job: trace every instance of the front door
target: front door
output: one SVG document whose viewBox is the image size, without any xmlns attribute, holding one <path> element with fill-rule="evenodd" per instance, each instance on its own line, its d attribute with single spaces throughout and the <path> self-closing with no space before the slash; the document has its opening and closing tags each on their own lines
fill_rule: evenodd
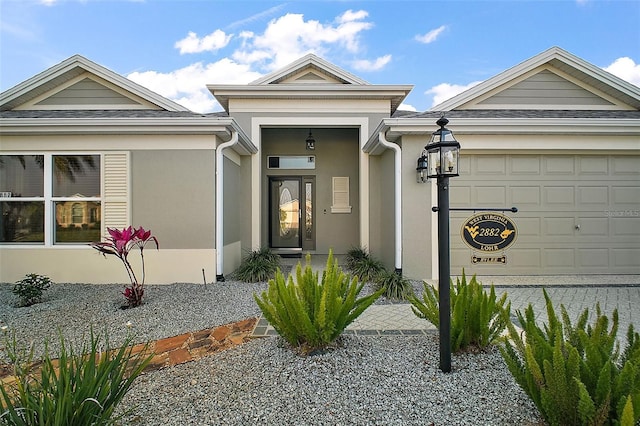
<svg viewBox="0 0 640 426">
<path fill-rule="evenodd" d="M 313 177 L 306 177 L 296 176 L 294 177 L 269 177 L 269 186 L 270 190 L 269 199 L 269 217 L 270 227 L 269 231 L 270 247 L 275 249 L 302 250 L 315 250 L 315 234 L 313 209 L 314 187 Z"/>
</svg>

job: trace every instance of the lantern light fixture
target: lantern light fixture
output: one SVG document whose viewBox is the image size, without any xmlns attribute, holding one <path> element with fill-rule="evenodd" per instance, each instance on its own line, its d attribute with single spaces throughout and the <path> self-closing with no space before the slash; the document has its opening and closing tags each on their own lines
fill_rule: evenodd
<svg viewBox="0 0 640 426">
<path fill-rule="evenodd" d="M 312 134 L 311 130 L 310 129 L 308 137 L 306 139 L 306 149 L 309 150 L 315 150 L 315 139 Z"/>
</svg>

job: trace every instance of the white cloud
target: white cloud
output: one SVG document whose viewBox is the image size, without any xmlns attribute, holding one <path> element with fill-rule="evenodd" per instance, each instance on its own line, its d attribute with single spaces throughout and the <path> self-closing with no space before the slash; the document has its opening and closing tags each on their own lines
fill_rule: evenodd
<svg viewBox="0 0 640 426">
<path fill-rule="evenodd" d="M 435 86 L 425 92 L 426 95 L 433 95 L 433 101 L 431 106 L 437 105 L 447 100 L 464 91 L 473 87 L 482 81 L 476 81 L 465 85 L 459 85 L 446 83 L 442 83 Z"/>
<path fill-rule="evenodd" d="M 213 63 L 198 62 L 177 70 L 165 73 L 153 71 L 131 73 L 128 77 L 138 83 L 197 112 L 208 112 L 221 109 L 206 88 L 206 84 L 216 83 L 225 84 L 245 84 L 258 78 L 263 74 L 285 66 L 308 53 L 326 56 L 332 52 L 347 52 L 351 56 L 361 55 L 360 37 L 363 32 L 373 27 L 373 23 L 367 21 L 368 13 L 362 10 L 357 11 L 347 10 L 332 21 L 323 23 L 316 20 L 305 20 L 303 15 L 289 13 L 269 21 L 262 33 L 255 31 L 242 31 L 236 36 L 230 35 L 219 29 L 202 38 L 190 31 L 186 37 L 174 44 L 181 54 L 213 51 L 226 47 L 235 49 L 230 56 Z M 355 61 L 359 69 L 376 70 L 385 66 L 391 59 L 391 55 L 385 55 L 376 59 Z M 246 19 L 250 21 L 261 18 L 278 8 L 274 8 Z"/>
<path fill-rule="evenodd" d="M 409 104 L 402 103 L 398 106 L 398 110 L 412 111 L 415 112 L 418 110 L 415 107 Z"/>
<path fill-rule="evenodd" d="M 360 51 L 359 36 L 362 31 L 372 28 L 374 24 L 362 20 L 368 15 L 365 11 L 354 12 L 349 10 L 336 18 L 335 25 L 322 23 L 316 20 L 305 20 L 303 15 L 290 13 L 269 22 L 264 33 L 250 37 L 245 37 L 243 48 L 235 52 L 234 58 L 270 58 L 270 61 L 261 60 L 263 66 L 269 71 L 282 67 L 308 53 L 314 53 L 321 56 L 325 55 L 332 47 L 345 48 L 348 52 L 356 54 Z"/>
<path fill-rule="evenodd" d="M 218 106 L 216 101 L 206 88 L 206 84 L 214 83 L 235 84 L 245 84 L 260 77 L 260 73 L 251 70 L 248 65 L 239 64 L 227 58 L 205 65 L 201 62 L 195 63 L 183 68 L 167 73 L 162 73 L 154 71 L 134 72 L 126 76 L 131 80 L 146 87 L 159 94 L 175 101 L 195 112 L 211 112 Z"/>
<path fill-rule="evenodd" d="M 228 35 L 223 31 L 217 29 L 212 33 L 200 38 L 199 38 L 195 32 L 189 32 L 185 38 L 175 43 L 174 47 L 180 49 L 180 54 L 191 53 L 198 53 L 208 51 L 214 52 L 227 46 L 233 35 Z"/>
<path fill-rule="evenodd" d="M 418 41 L 422 43 L 427 44 L 434 42 L 439 36 L 440 34 L 444 32 L 447 27 L 443 25 L 439 27 L 430 31 L 423 35 L 416 35 L 415 38 Z"/>
<path fill-rule="evenodd" d="M 389 63 L 393 56 L 389 54 L 378 58 L 373 61 L 364 59 L 360 60 L 356 60 L 352 62 L 352 66 L 357 70 L 362 71 L 377 71 L 381 69 Z"/>
<path fill-rule="evenodd" d="M 640 87 L 640 64 L 636 64 L 632 58 L 626 57 L 622 57 L 617 59 L 610 65 L 604 69 L 620 78 Z"/>
</svg>

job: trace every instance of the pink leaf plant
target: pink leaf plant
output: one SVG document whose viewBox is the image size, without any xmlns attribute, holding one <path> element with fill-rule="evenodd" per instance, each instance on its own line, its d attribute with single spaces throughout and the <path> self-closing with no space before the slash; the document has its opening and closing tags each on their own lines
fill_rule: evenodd
<svg viewBox="0 0 640 426">
<path fill-rule="evenodd" d="M 92 247 L 100 252 L 106 257 L 107 254 L 113 255 L 120 259 L 124 265 L 131 283 L 122 293 L 127 301 L 128 307 L 135 307 L 141 305 L 144 292 L 145 271 L 144 256 L 143 251 L 148 242 L 154 242 L 157 250 L 159 247 L 158 240 L 152 235 L 150 230 L 146 230 L 142 227 L 136 228 L 130 226 L 121 230 L 113 228 L 107 228 L 109 235 L 104 242 L 95 242 L 90 244 Z M 140 251 L 142 269 L 141 282 L 137 277 L 133 268 L 128 258 L 129 252 L 137 247 Z"/>
</svg>

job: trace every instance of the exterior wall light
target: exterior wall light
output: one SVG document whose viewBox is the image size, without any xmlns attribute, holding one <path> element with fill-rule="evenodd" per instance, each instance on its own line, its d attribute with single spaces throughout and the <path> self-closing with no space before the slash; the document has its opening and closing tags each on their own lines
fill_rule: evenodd
<svg viewBox="0 0 640 426">
<path fill-rule="evenodd" d="M 428 172 L 427 153 L 424 149 L 417 162 L 416 173 L 416 177 L 417 183 L 427 183 L 428 179 L 427 170 Z"/>
<path fill-rule="evenodd" d="M 311 131 L 309 131 L 309 134 L 307 138 L 306 139 L 306 149 L 309 150 L 315 150 L 315 140 L 313 136 Z"/>
</svg>

